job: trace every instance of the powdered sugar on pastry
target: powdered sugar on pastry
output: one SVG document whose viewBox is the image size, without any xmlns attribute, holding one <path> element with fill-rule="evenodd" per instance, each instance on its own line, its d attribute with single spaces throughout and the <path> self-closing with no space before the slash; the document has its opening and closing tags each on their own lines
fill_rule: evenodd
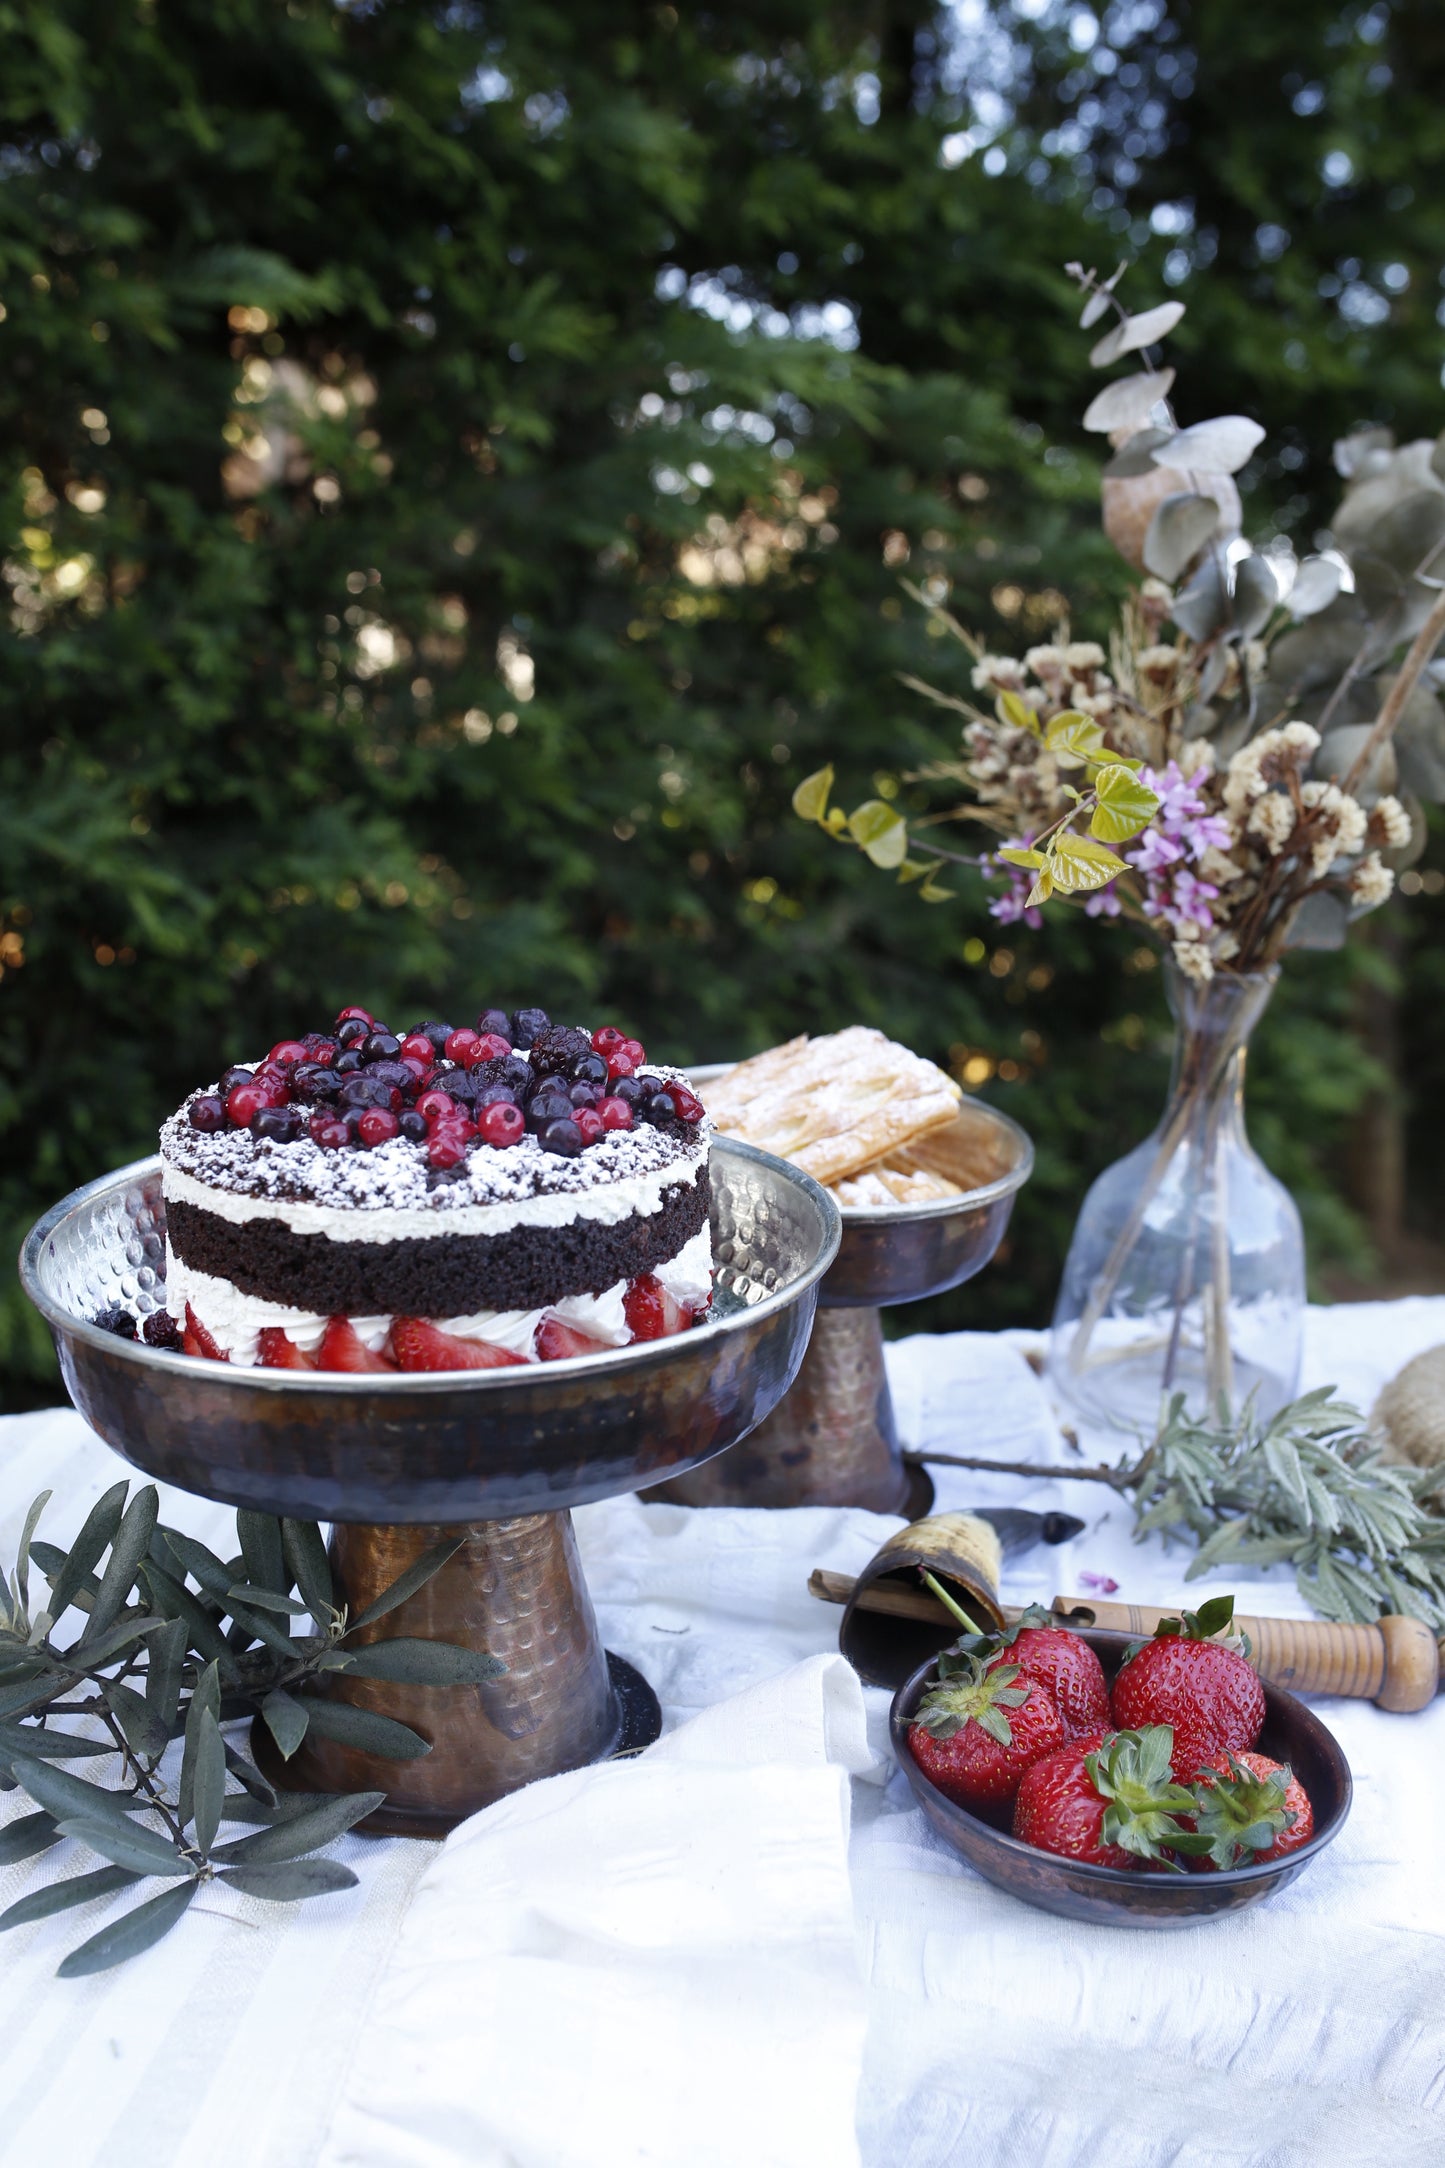
<svg viewBox="0 0 1445 2168">
<path fill-rule="evenodd" d="M 801 1037 L 741 1064 L 705 1088 L 706 1107 L 718 1129 L 795 1163 L 826 1185 L 841 1182 L 954 1119 L 961 1096 L 960 1088 L 936 1066 L 867 1027 L 856 1026 L 815 1040 Z"/>
</svg>

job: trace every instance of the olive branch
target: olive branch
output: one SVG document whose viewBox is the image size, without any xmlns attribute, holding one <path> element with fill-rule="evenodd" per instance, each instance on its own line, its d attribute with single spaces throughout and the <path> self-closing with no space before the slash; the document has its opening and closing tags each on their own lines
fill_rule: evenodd
<svg viewBox="0 0 1445 2168">
<path fill-rule="evenodd" d="M 0 1790 L 24 1789 L 37 1809 L 0 1827 L 0 1866 L 24 1861 L 70 1839 L 108 1863 L 28 1893 L 0 1914 L 0 1930 L 38 1920 L 153 1878 L 169 1885 L 72 1950 L 57 1969 L 64 1978 L 100 1971 L 148 1948 L 172 1928 L 207 1883 L 224 1882 L 250 1895 L 287 1903 L 356 1885 L 351 1869 L 315 1854 L 382 1804 L 385 1793 L 317 1794 L 278 1791 L 226 1730 L 258 1716 L 287 1762 L 309 1733 L 392 1759 L 412 1759 L 431 1751 L 423 1735 L 395 1719 L 323 1695 L 331 1673 L 441 1686 L 478 1684 L 505 1668 L 483 1652 L 439 1641 L 398 1637 L 363 1645 L 352 1639 L 421 1589 L 460 1547 L 461 1535 L 435 1543 L 356 1617 L 337 1604 L 325 1546 L 317 1524 L 237 1511 L 238 1555 L 224 1561 L 204 1544 L 160 1522 L 158 1490 L 120 1481 L 95 1504 L 69 1551 L 35 1539 L 49 1491 L 29 1507 L 12 1573 L 0 1583 Z M 60 1765 L 74 1760 L 109 1764 L 104 1781 L 91 1782 Z M 31 1566 L 49 1583 L 45 1601 L 31 1609 Z M 55 1628 L 74 1612 L 80 1629 L 62 1643 Z M 224 1824 L 250 1825 L 252 1833 L 218 1841 Z M 311 1632 L 292 1632 L 296 1619 L 311 1621 Z"/>
</svg>

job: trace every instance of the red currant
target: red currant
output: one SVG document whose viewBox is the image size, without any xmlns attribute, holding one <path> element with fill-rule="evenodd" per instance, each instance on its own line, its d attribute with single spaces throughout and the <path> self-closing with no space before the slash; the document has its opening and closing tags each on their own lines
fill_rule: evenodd
<svg viewBox="0 0 1445 2168">
<path fill-rule="evenodd" d="M 438 1089 L 424 1090 L 416 1102 L 416 1111 L 426 1119 L 429 1125 L 447 1119 L 456 1111 L 458 1103 L 447 1093 Z"/>
<path fill-rule="evenodd" d="M 448 1169 L 460 1164 L 465 1156 L 467 1139 L 449 1126 L 436 1129 L 428 1140 L 427 1153 L 430 1164 L 438 1169 Z"/>
<path fill-rule="evenodd" d="M 482 1109 L 478 1124 L 480 1136 L 488 1145 L 501 1148 L 516 1144 L 525 1133 L 525 1118 L 520 1108 L 505 1102 L 496 1102 Z"/>
<path fill-rule="evenodd" d="M 321 1148 L 330 1150 L 345 1147 L 350 1143 L 351 1133 L 346 1121 L 333 1115 L 319 1114 L 312 1117 L 308 1126 L 311 1138 Z"/>
<path fill-rule="evenodd" d="M 617 1097 L 606 1097 L 600 1103 L 596 1111 L 601 1120 L 604 1130 L 627 1130 L 633 1126 L 633 1111 L 627 1101 Z"/>
<path fill-rule="evenodd" d="M 634 1075 L 645 1063 L 647 1058 L 645 1048 L 637 1040 L 627 1039 L 604 1055 L 611 1078 Z"/>
<path fill-rule="evenodd" d="M 705 1116 L 704 1106 L 691 1091 L 674 1081 L 668 1085 L 668 1094 L 672 1100 L 678 1116 L 684 1122 L 691 1125 L 699 1124 Z"/>
<path fill-rule="evenodd" d="M 479 1050 L 482 1043 L 480 1036 L 468 1027 L 461 1027 L 449 1034 L 443 1049 L 446 1058 L 462 1066 L 469 1066 L 480 1058 Z"/>
<path fill-rule="evenodd" d="M 575 1109 L 572 1119 L 582 1137 L 584 1147 L 592 1145 L 600 1140 L 604 1132 L 604 1125 L 601 1115 L 596 1109 L 586 1106 Z"/>
<path fill-rule="evenodd" d="M 296 1040 L 283 1040 L 272 1047 L 267 1057 L 267 1065 L 273 1065 L 283 1070 L 289 1070 L 308 1058 L 308 1049 Z"/>
<path fill-rule="evenodd" d="M 360 1021 L 369 1029 L 373 1027 L 375 1020 L 370 1012 L 359 1006 L 352 1006 L 341 1009 L 336 1019 L 338 1029 L 349 1022 Z"/>
<path fill-rule="evenodd" d="M 409 1070 L 417 1088 L 424 1089 L 435 1073 L 434 1064 L 429 1061 L 424 1061 L 403 1054 L 400 1058 L 402 1066 Z"/>
<path fill-rule="evenodd" d="M 406 1034 L 400 1041 L 400 1057 L 405 1060 L 415 1060 L 426 1066 L 432 1065 L 434 1058 L 434 1051 L 430 1039 L 420 1032 Z"/>
<path fill-rule="evenodd" d="M 470 1057 L 473 1063 L 507 1058 L 512 1052 L 509 1040 L 501 1034 L 487 1033 L 480 1036 L 476 1052 Z"/>
<path fill-rule="evenodd" d="M 264 1107 L 274 1103 L 265 1084 L 254 1083 L 234 1086 L 226 1098 L 226 1112 L 231 1122 L 239 1128 L 248 1128 L 255 1115 Z"/>
<path fill-rule="evenodd" d="M 625 1042 L 625 1034 L 615 1027 L 603 1026 L 593 1032 L 591 1041 L 593 1049 L 605 1058 Z"/>
<path fill-rule="evenodd" d="M 369 1107 L 362 1112 L 358 1125 L 358 1133 L 363 1144 L 370 1148 L 389 1141 L 399 1133 L 398 1117 L 395 1112 L 379 1107 Z"/>
</svg>

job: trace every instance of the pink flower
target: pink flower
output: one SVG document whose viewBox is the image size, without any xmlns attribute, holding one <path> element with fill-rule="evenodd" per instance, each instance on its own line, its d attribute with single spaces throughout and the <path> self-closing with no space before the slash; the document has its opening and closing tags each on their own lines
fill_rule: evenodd
<svg viewBox="0 0 1445 2168">
<path fill-rule="evenodd" d="M 1004 893 L 994 898 L 988 906 L 990 915 L 1002 924 L 1022 922 L 1037 930 L 1043 925 L 1042 915 L 1038 907 L 1029 907 L 1026 901 L 1036 876 L 1028 869 L 1019 867 L 990 854 L 982 860 L 985 871 L 994 876 L 1003 878 L 1007 885 Z M 1019 839 L 1010 839 L 1005 847 L 1027 849 L 1032 846 L 1032 834 Z"/>
<path fill-rule="evenodd" d="M 1085 913 L 1091 917 L 1104 917 L 1113 918 L 1120 915 L 1121 905 L 1113 881 L 1105 886 L 1090 893 L 1084 904 Z"/>
</svg>

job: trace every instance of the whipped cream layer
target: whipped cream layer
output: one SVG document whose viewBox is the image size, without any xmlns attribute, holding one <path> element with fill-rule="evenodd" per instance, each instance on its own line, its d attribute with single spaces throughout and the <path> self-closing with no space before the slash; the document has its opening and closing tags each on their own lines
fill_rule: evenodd
<svg viewBox="0 0 1445 2168">
<path fill-rule="evenodd" d="M 167 1244 L 166 1308 L 181 1323 L 187 1303 L 235 1367 L 255 1366 L 261 1329 L 280 1328 L 304 1354 L 316 1351 L 327 1323 L 327 1316 L 247 1295 L 227 1280 L 195 1270 L 176 1257 Z M 456 1337 L 503 1347 L 529 1361 L 535 1361 L 534 1342 L 539 1325 L 551 1315 L 606 1346 L 624 1347 L 632 1338 L 624 1313 L 625 1280 L 599 1294 L 570 1297 L 531 1311 L 483 1311 L 469 1317 L 440 1317 L 428 1321 Z M 712 1294 L 711 1231 L 705 1227 L 672 1259 L 656 1267 L 653 1275 L 675 1300 L 694 1311 L 704 1309 Z M 381 1349 L 392 1324 L 391 1314 L 349 1318 L 360 1339 L 373 1351 Z"/>
</svg>

